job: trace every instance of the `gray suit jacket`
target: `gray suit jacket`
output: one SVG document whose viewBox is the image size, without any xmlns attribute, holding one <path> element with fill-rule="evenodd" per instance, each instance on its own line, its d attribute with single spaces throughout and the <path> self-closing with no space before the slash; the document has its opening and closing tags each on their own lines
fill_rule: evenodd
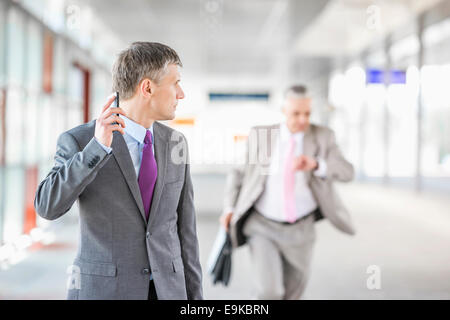
<svg viewBox="0 0 450 320">
<path fill-rule="evenodd" d="M 246 239 L 242 231 L 245 222 L 252 210 L 250 210 L 263 191 L 269 170 L 273 145 L 278 139 L 280 124 L 274 125 L 253 127 L 250 132 L 247 145 L 247 151 L 244 164 L 233 169 L 228 176 L 225 189 L 224 208 L 234 208 L 232 219 L 230 223 L 230 233 L 233 246 L 237 247 L 246 243 Z M 326 217 L 338 229 L 349 234 L 354 234 L 355 231 L 349 215 L 335 191 L 332 182 L 336 180 L 345 182 L 353 179 L 354 173 L 353 166 L 345 160 L 336 144 L 333 131 L 327 128 L 315 125 L 310 125 L 304 136 L 303 149 L 304 154 L 315 158 L 319 157 L 325 160 L 327 164 L 326 178 L 317 177 L 310 172 L 305 173 L 307 181 L 319 206 L 320 214 L 316 217 L 316 221 Z"/>
<path fill-rule="evenodd" d="M 153 275 L 154 283 L 159 299 L 202 299 L 202 274 L 199 259 L 199 250 L 196 232 L 196 221 L 186 139 L 182 134 L 158 122 L 154 123 L 155 154 L 158 172 L 148 223 L 146 222 L 144 210 L 136 175 L 128 148 L 122 135 L 115 130 L 112 145 L 113 152 L 108 155 L 94 138 L 95 124 L 95 120 L 62 133 L 58 140 L 54 167 L 38 187 L 35 199 L 35 207 L 38 214 L 45 219 L 54 220 L 66 213 L 78 199 L 80 222 L 80 237 L 73 270 L 80 272 L 79 286 L 75 284 L 68 291 L 67 299 L 147 299 L 149 290 L 149 270 Z"/>
</svg>

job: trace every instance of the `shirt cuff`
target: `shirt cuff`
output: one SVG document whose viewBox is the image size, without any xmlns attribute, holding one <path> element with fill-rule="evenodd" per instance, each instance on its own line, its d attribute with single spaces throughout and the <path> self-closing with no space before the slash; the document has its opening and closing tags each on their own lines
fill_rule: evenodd
<svg viewBox="0 0 450 320">
<path fill-rule="evenodd" d="M 95 140 L 108 154 L 112 152 L 112 148 L 110 147 L 105 146 L 105 145 L 100 142 L 94 137 Z"/>
<path fill-rule="evenodd" d="M 315 160 L 317 161 L 319 166 L 317 170 L 314 171 L 314 175 L 320 177 L 324 178 L 326 177 L 327 169 L 327 165 L 323 158 L 319 158 Z"/>
</svg>

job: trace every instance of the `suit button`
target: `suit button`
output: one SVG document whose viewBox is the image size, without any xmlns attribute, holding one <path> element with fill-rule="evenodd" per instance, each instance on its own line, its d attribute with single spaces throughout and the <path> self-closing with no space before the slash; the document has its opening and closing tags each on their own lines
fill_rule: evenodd
<svg viewBox="0 0 450 320">
<path fill-rule="evenodd" d="M 150 274 L 150 269 L 146 268 L 145 267 L 142 271 L 142 274 Z"/>
<path fill-rule="evenodd" d="M 147 232 L 146 235 L 147 238 L 150 238 L 150 234 L 151 236 L 150 232 Z"/>
</svg>

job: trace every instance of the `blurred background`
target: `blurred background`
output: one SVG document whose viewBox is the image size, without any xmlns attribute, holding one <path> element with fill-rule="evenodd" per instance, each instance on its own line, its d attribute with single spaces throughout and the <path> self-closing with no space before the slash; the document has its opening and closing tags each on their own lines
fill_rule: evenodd
<svg viewBox="0 0 450 320">
<path fill-rule="evenodd" d="M 284 90 L 291 84 L 306 84 L 313 99 L 312 122 L 328 126 L 335 130 L 340 148 L 356 168 L 355 182 L 336 186 L 355 222 L 357 233 L 353 238 L 339 233 L 326 220 L 316 224 L 318 236 L 314 253 L 311 278 L 305 292 L 305 299 L 450 299 L 450 2 L 444 0 L 106 0 L 0 0 L 0 299 L 65 299 L 68 267 L 76 256 L 78 221 L 76 204 L 62 219 L 50 222 L 37 217 L 33 207 L 36 187 L 52 168 L 57 136 L 68 129 L 96 118 L 106 98 L 111 92 L 111 66 L 118 52 L 134 41 L 154 41 L 169 45 L 178 52 L 184 65 L 181 84 L 187 97 L 179 103 L 176 119 L 166 123 L 187 135 L 190 148 L 201 254 L 204 276 L 205 299 L 249 299 L 251 295 L 251 268 L 247 247 L 235 250 L 231 283 L 228 287 L 213 286 L 207 272 L 207 259 L 219 227 L 218 218 L 222 211 L 222 198 L 226 174 L 241 154 L 249 128 L 254 125 L 274 123 L 283 119 L 280 110 Z M 375 273 L 380 276 L 378 286 L 371 285 Z"/>
</svg>

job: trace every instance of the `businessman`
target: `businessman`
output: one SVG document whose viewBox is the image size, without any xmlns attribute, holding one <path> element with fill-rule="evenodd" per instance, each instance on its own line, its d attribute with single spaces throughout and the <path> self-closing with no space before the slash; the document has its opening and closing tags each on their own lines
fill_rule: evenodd
<svg viewBox="0 0 450 320">
<path fill-rule="evenodd" d="M 187 142 L 184 136 L 157 121 L 174 119 L 177 102 L 185 97 L 180 85 L 179 69 L 182 65 L 176 51 L 162 44 L 147 42 L 136 42 L 119 54 L 112 71 L 113 91 L 119 91 L 120 107 L 110 107 L 115 97 L 110 96 L 98 118 L 61 134 L 58 139 L 54 167 L 38 187 L 35 199 L 35 207 L 39 215 L 45 219 L 54 220 L 65 214 L 77 200 L 79 205 L 80 223 L 79 248 L 73 265 L 74 275 L 79 277 L 68 290 L 67 299 L 202 299 L 202 277 L 199 254 Z"/>
<path fill-rule="evenodd" d="M 304 290 L 308 279 L 313 246 L 316 237 L 314 223 L 325 217 L 338 229 L 348 234 L 354 234 L 354 228 L 347 212 L 341 203 L 333 188 L 333 181 L 351 181 L 354 174 L 353 166 L 345 160 L 336 144 L 333 131 L 321 126 L 310 124 L 310 99 L 304 86 L 293 86 L 287 90 L 282 111 L 286 118 L 285 122 L 276 125 L 255 127 L 251 129 L 248 141 L 245 165 L 236 168 L 229 174 L 225 190 L 224 212 L 220 219 L 223 226 L 229 230 L 234 248 L 249 243 L 252 261 L 252 272 L 255 282 L 254 293 L 256 299 L 284 299 L 289 300 L 300 299 Z"/>
</svg>

